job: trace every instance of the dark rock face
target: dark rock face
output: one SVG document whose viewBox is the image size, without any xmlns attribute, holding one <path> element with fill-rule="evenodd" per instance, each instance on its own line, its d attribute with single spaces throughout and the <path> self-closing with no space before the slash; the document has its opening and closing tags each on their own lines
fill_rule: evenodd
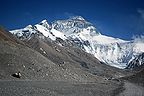
<svg viewBox="0 0 144 96">
<path fill-rule="evenodd" d="M 128 69 L 134 69 L 138 68 L 143 65 L 144 65 L 144 53 L 143 53 L 139 55 L 130 62 L 129 63 L 127 67 L 125 68 Z"/>
</svg>

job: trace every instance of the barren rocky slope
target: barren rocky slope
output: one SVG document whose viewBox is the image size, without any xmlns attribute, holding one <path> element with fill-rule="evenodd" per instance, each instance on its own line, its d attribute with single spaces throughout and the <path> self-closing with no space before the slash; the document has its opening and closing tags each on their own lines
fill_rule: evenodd
<svg viewBox="0 0 144 96">
<path fill-rule="evenodd" d="M 72 66 L 67 67 L 64 69 L 50 60 L 45 57 L 38 52 L 34 50 L 15 41 L 14 37 L 12 37 L 5 32 L 4 30 L 0 30 L 1 37 L 0 46 L 0 78 L 9 80 L 10 79 L 17 79 L 11 75 L 17 72 L 20 72 L 22 76 L 21 75 L 21 79 L 40 80 L 48 80 L 71 81 L 82 81 L 80 82 L 87 81 L 94 81 L 96 80 L 95 76 L 92 75 L 78 68 L 76 68 Z"/>
</svg>

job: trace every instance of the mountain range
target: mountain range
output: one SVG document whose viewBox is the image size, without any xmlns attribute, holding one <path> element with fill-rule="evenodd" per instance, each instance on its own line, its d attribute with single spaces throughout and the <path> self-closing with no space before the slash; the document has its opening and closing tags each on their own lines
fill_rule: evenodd
<svg viewBox="0 0 144 96">
<path fill-rule="evenodd" d="M 131 64 L 131 62 L 141 54 L 144 52 L 144 42 L 142 41 L 136 41 L 134 40 L 128 41 L 117 38 L 106 36 L 102 34 L 97 29 L 93 24 L 87 21 L 82 17 L 80 16 L 75 16 L 77 17 L 73 17 L 66 20 L 57 20 L 51 23 L 48 23 L 47 20 L 44 20 L 39 23 L 35 25 L 29 25 L 24 28 L 14 30 L 10 31 L 13 34 L 18 38 L 23 41 L 27 41 L 31 39 L 35 33 L 36 34 L 37 34 L 39 38 L 44 39 L 48 39 L 57 43 L 59 46 L 63 47 L 67 47 L 67 46 L 79 48 L 86 52 L 91 54 L 95 57 L 101 62 L 106 64 L 112 66 L 122 69 L 126 68 L 130 68 Z M 139 65 L 143 64 L 144 63 L 140 63 Z M 139 61 L 142 62 L 144 61 Z"/>
<path fill-rule="evenodd" d="M 27 95 L 34 96 L 44 96 L 48 95 L 57 96 L 121 96 L 126 95 L 131 96 L 131 94 L 142 94 L 139 96 L 143 96 L 143 90 L 144 82 L 144 44 L 143 39 L 139 38 L 129 41 L 124 40 L 117 38 L 106 36 L 99 32 L 95 26 L 91 23 L 87 21 L 81 16 L 77 16 L 64 20 L 59 20 L 49 23 L 46 19 L 37 24 L 33 25 L 29 25 L 24 28 L 9 31 L 1 27 L 0 28 L 0 81 L 0 95 L 5 96 L 23 96 Z M 133 90 L 137 90 L 137 92 L 133 92 Z"/>
</svg>

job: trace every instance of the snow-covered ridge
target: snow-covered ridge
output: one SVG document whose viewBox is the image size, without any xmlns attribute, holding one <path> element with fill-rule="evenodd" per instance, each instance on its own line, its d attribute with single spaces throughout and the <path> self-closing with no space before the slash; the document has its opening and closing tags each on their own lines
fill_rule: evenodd
<svg viewBox="0 0 144 96">
<path fill-rule="evenodd" d="M 84 19 L 84 18 L 80 16 L 75 16 L 77 17 L 73 17 L 66 20 L 58 20 L 54 22 L 50 25 L 47 21 L 48 20 L 43 20 L 43 21 L 35 25 L 30 25 L 26 27 L 21 29 L 9 31 L 15 35 L 22 40 L 26 39 L 30 39 L 32 34 L 37 34 L 39 33 L 48 38 L 49 38 L 54 41 L 57 39 L 55 38 L 60 38 L 66 42 L 70 41 L 74 43 L 75 45 L 76 46 L 89 53 L 92 54 L 102 62 L 106 63 L 106 64 L 120 68 L 125 68 L 130 60 L 131 60 L 136 56 L 141 53 L 144 52 L 144 44 L 143 42 L 139 42 L 127 41 L 120 39 L 106 36 L 101 34 L 93 24 L 92 24 Z"/>
<path fill-rule="evenodd" d="M 140 66 L 144 65 L 144 53 L 142 53 L 140 54 L 134 58 L 130 61 L 129 62 L 128 67 L 127 65 L 127 69 L 134 69 L 139 67 Z"/>
</svg>

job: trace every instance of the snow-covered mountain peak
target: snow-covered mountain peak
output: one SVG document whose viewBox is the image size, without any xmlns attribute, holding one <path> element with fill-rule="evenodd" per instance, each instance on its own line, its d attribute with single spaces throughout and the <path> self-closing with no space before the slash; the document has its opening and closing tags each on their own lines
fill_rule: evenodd
<svg viewBox="0 0 144 96">
<path fill-rule="evenodd" d="M 75 16 L 69 19 L 76 20 L 84 20 L 82 21 L 86 20 L 81 16 Z"/>
<path fill-rule="evenodd" d="M 47 23 L 47 20 L 45 19 L 40 22 L 42 23 Z"/>
<path fill-rule="evenodd" d="M 71 35 L 71 34 L 83 32 L 87 33 L 88 31 L 88 33 L 97 35 L 100 34 L 94 26 L 89 22 L 84 19 L 80 16 L 76 16 L 78 17 L 74 17 L 66 20 L 58 20 L 53 23 L 52 22 L 52 26 L 55 30 L 65 33 L 67 35 Z"/>
<path fill-rule="evenodd" d="M 24 28 L 32 28 L 34 26 L 31 25 L 29 25 Z"/>
<path fill-rule="evenodd" d="M 31 37 L 31 35 L 36 33 L 36 31 L 32 25 L 29 25 L 24 28 L 10 31 L 10 32 L 20 39 L 23 40 L 27 39 Z"/>
<path fill-rule="evenodd" d="M 47 23 L 49 22 L 45 19 L 43 20 L 38 24 L 41 25 L 49 30 L 51 29 L 51 25 Z"/>
</svg>

